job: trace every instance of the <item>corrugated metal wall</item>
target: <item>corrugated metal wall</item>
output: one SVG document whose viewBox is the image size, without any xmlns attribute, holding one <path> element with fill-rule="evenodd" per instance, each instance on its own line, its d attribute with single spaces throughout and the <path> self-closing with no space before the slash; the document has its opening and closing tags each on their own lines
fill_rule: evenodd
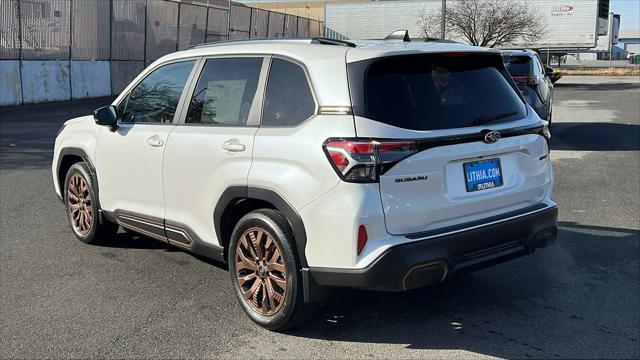
<svg viewBox="0 0 640 360">
<path fill-rule="evenodd" d="M 419 38 L 424 36 L 420 24 L 420 14 L 438 14 L 441 10 L 441 0 L 414 0 L 412 1 L 382 1 L 362 3 L 326 3 L 325 19 L 327 28 L 327 36 L 334 37 L 343 36 L 354 39 L 380 39 L 398 29 L 407 29 L 411 37 Z M 535 43 L 525 44 L 521 43 L 509 44 L 505 47 L 559 48 L 563 49 L 592 48 L 596 46 L 597 40 L 598 2 L 594 0 L 575 0 L 569 1 L 571 10 L 567 11 L 562 5 L 567 3 L 555 0 L 526 0 L 527 5 L 536 12 L 547 27 L 546 33 L 540 35 Z M 450 35 L 448 39 L 465 42 L 462 36 Z M 456 5 L 456 0 L 448 0 L 448 6 Z"/>
</svg>

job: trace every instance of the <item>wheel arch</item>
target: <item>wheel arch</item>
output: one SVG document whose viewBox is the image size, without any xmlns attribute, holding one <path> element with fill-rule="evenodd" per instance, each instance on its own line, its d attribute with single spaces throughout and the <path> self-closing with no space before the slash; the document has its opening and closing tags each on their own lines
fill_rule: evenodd
<svg viewBox="0 0 640 360">
<path fill-rule="evenodd" d="M 89 168 L 92 183 L 94 186 L 96 201 L 99 209 L 101 209 L 99 198 L 99 187 L 95 169 L 93 164 L 84 149 L 75 147 L 66 147 L 61 150 L 58 156 L 58 160 L 56 166 L 56 174 L 58 181 L 58 186 L 62 197 L 64 197 L 64 186 L 66 175 L 71 166 L 79 162 L 85 162 Z"/>
<path fill-rule="evenodd" d="M 303 268 L 308 268 L 305 251 L 306 243 L 306 233 L 303 221 L 298 213 L 281 195 L 274 191 L 257 187 L 243 186 L 232 186 L 225 190 L 218 201 L 214 210 L 214 223 L 216 234 L 221 246 L 225 249 L 225 258 L 232 232 L 237 222 L 241 217 L 250 212 L 262 208 L 269 208 L 274 209 L 282 213 L 289 223 L 294 234 L 296 246 L 300 262 Z"/>
</svg>

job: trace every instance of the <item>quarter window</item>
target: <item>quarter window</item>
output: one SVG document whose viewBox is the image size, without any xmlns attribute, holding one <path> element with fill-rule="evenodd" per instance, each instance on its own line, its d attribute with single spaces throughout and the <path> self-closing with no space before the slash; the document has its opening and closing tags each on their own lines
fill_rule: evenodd
<svg viewBox="0 0 640 360">
<path fill-rule="evenodd" d="M 178 103 L 187 80 L 195 62 L 193 60 L 165 65 L 153 71 L 140 83 L 132 90 L 126 102 L 122 116 L 122 122 L 147 123 L 172 123 Z"/>
<path fill-rule="evenodd" d="M 263 114 L 262 125 L 267 126 L 294 126 L 299 124 L 313 115 L 315 111 L 315 103 L 304 70 L 298 65 L 282 59 L 274 58 L 272 61 L 266 91 L 265 105 Z"/>
<path fill-rule="evenodd" d="M 256 92 L 263 60 L 262 58 L 226 58 L 207 60 L 191 100 L 187 116 L 186 123 L 197 124 L 206 124 L 224 126 L 242 126 L 246 125 Z"/>
</svg>

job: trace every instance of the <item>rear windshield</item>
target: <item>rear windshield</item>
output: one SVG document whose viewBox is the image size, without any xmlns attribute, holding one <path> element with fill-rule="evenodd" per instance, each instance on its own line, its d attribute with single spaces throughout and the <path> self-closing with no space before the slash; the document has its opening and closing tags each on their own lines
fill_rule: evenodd
<svg viewBox="0 0 640 360">
<path fill-rule="evenodd" d="M 531 75 L 532 70 L 531 69 L 531 58 L 527 56 L 513 56 L 505 55 L 503 57 L 505 65 L 512 76 L 513 75 Z"/>
<path fill-rule="evenodd" d="M 354 114 L 397 127 L 414 130 L 434 130 L 467 127 L 511 121 L 526 117 L 526 109 L 523 101 L 508 78 L 500 57 L 494 55 L 454 53 L 455 54 L 429 54 L 394 56 L 357 62 L 348 64 L 349 78 Z"/>
</svg>

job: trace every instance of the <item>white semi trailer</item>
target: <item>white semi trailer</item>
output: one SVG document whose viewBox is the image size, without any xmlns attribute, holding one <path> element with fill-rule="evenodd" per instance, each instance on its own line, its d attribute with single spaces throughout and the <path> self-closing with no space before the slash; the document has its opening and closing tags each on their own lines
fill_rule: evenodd
<svg viewBox="0 0 640 360">
<path fill-rule="evenodd" d="M 421 26 L 421 15 L 440 14 L 442 0 L 417 0 L 403 1 L 389 0 L 383 1 L 348 3 L 327 3 L 325 9 L 325 23 L 329 34 L 333 32 L 352 39 L 379 39 L 398 29 L 407 29 L 412 38 L 424 38 Z M 550 49 L 555 52 L 593 49 L 597 44 L 598 35 L 606 34 L 609 0 L 570 0 L 566 1 L 550 0 L 525 0 L 529 7 L 537 12 L 546 25 L 546 33 L 541 35 L 535 43 L 519 44 L 509 44 L 509 47 L 525 47 L 537 49 Z M 447 6 L 455 6 L 456 0 L 447 0 Z M 452 38 L 449 40 L 464 41 L 464 38 Z"/>
</svg>

